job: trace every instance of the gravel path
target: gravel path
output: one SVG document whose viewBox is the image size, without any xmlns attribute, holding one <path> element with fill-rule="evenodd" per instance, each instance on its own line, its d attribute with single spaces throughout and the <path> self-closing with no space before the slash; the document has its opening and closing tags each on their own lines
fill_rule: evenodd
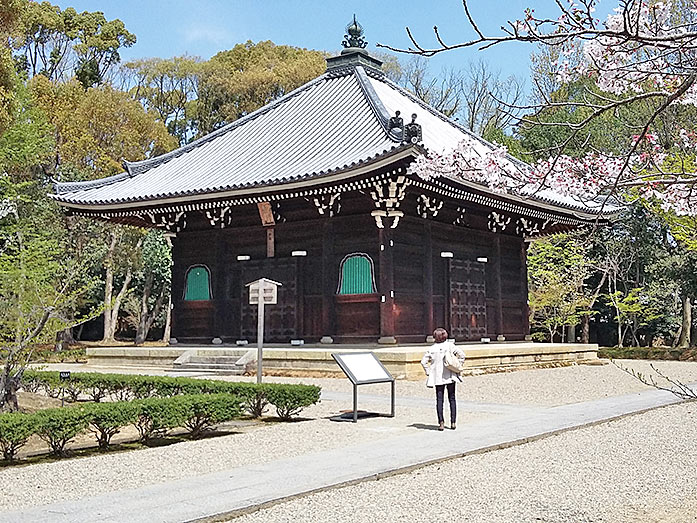
<svg viewBox="0 0 697 523">
<path fill-rule="evenodd" d="M 464 400 L 479 402 L 509 404 L 552 406 L 591 400 L 645 390 L 649 388 L 611 363 L 599 366 L 581 365 L 544 369 L 530 369 L 504 373 L 487 374 L 463 377 L 463 382 L 457 386 L 458 397 Z M 659 361 L 653 363 L 660 371 L 673 378 L 686 382 L 697 382 L 697 362 Z M 271 377 L 263 379 L 270 381 L 301 382 L 318 384 L 325 390 L 351 392 L 351 384 L 345 379 L 297 378 L 278 378 Z M 432 397 L 433 390 L 425 388 L 425 379 L 417 381 L 398 380 L 396 384 L 397 396 Z M 653 373 L 649 362 L 641 360 L 617 360 L 618 364 L 645 374 Z M 389 394 L 389 383 L 359 386 L 359 394 Z"/>
<path fill-rule="evenodd" d="M 347 379 L 264 378 L 268 381 L 317 383 L 325 390 L 345 393 L 345 400 L 325 400 L 302 413 L 309 420 L 286 424 L 260 423 L 257 429 L 233 435 L 131 452 L 122 452 L 48 463 L 0 469 L 0 510 L 80 498 L 106 492 L 174 480 L 245 465 L 300 455 L 313 451 L 337 448 L 371 440 L 388 438 L 424 428 L 434 423 L 434 408 L 416 404 L 397 407 L 397 418 L 377 418 L 362 420 L 359 424 L 330 422 L 327 418 L 351 407 L 351 387 Z M 583 401 L 647 389 L 641 384 L 612 365 L 599 366 L 578 366 L 466 377 L 458 389 L 458 396 L 463 400 L 490 403 L 547 406 Z M 370 395 L 389 393 L 389 386 L 379 384 L 359 388 L 369 401 L 359 402 L 360 409 L 388 412 L 390 400 L 379 401 Z M 658 362 L 659 368 L 670 375 L 687 382 L 697 382 L 697 363 Z M 432 398 L 433 392 L 425 387 L 423 382 L 398 381 L 397 397 Z M 463 403 L 460 409 L 459 426 L 466 431 L 466 426 L 491 417 L 492 413 L 472 408 L 468 411 Z M 566 466 L 578 453 L 550 452 L 552 465 Z M 471 458 L 500 460 L 508 463 L 507 452 L 522 452 L 531 445 Z M 626 438 L 635 441 L 634 432 L 643 430 L 645 414 L 622 422 L 634 428 Z M 596 476 L 605 473 L 606 455 L 595 469 L 591 468 L 586 482 L 594 482 Z M 549 478 L 536 485 L 544 492 L 551 481 L 559 488 L 575 482 Z M 661 449 L 661 460 L 674 460 L 676 450 L 656 444 L 652 450 Z M 507 488 L 495 491 L 502 500 L 518 494 Z M 643 372 L 649 368 L 645 362 L 625 362 Z M 581 445 L 580 453 L 585 455 L 598 437 L 592 436 L 590 444 Z M 408 497 L 393 506 L 408 503 L 413 511 L 412 501 Z M 665 429 L 657 423 L 650 423 L 651 430 Z M 484 467 L 480 481 L 485 482 L 488 467 Z M 667 421 L 669 428 L 677 424 L 674 418 Z M 562 437 L 574 439 L 575 431 Z M 504 473 L 511 477 L 514 468 L 510 468 Z M 668 483 L 671 478 L 663 476 L 662 483 Z M 608 430 L 602 426 L 587 430 Z M 524 467 L 528 459 L 523 456 L 521 462 Z M 542 470 L 551 464 L 539 464 Z M 537 483 L 526 480 L 521 485 Z M 649 461 L 657 459 L 647 454 Z M 668 408 L 660 412 L 674 412 Z M 91 369 L 71 367 L 75 370 Z"/>
<path fill-rule="evenodd" d="M 697 520 L 697 475 L 694 467 L 697 462 L 697 403 L 688 403 L 656 410 L 605 424 L 569 432 L 524 445 L 454 460 L 423 468 L 413 472 L 311 495 L 281 504 L 235 519 L 234 523 L 324 522 L 367 522 L 408 521 L 413 523 L 439 521 L 465 521 L 495 523 L 526 522 L 662 522 L 685 523 Z"/>
<path fill-rule="evenodd" d="M 132 452 L 118 452 L 81 458 L 0 469 L 0 510 L 71 500 L 107 492 L 169 481 L 223 470 L 240 466 L 260 463 L 362 443 L 367 439 L 376 440 L 399 436 L 421 430 L 424 419 L 433 424 L 433 408 L 397 407 L 395 418 L 380 417 L 364 419 L 358 424 L 332 422 L 328 418 L 351 405 L 350 400 L 346 402 L 324 401 L 303 411 L 303 416 L 308 420 L 289 423 L 259 423 L 256 429 L 233 435 L 179 443 L 164 447 L 144 449 Z M 490 418 L 488 413 L 461 411 L 460 417 L 462 424 L 471 423 Z M 389 402 L 383 401 L 379 403 L 363 402 L 360 408 L 377 412 L 389 412 Z"/>
</svg>

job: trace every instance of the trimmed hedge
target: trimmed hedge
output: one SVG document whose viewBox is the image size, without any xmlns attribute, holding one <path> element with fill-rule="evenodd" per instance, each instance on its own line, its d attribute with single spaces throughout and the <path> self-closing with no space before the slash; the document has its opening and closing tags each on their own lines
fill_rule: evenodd
<svg viewBox="0 0 697 523">
<path fill-rule="evenodd" d="M 89 429 L 95 436 L 100 449 L 107 450 L 113 436 L 129 425 L 135 425 L 143 441 L 147 443 L 154 438 L 163 436 L 176 427 L 186 428 L 192 438 L 199 438 L 213 426 L 240 417 L 241 403 L 239 399 L 229 394 L 200 394 L 196 395 L 183 395 L 166 398 L 151 398 L 126 402 L 89 403 L 84 405 L 50 409 L 28 414 L 20 413 L 0 413 L 0 445 L 5 460 L 13 461 L 18 451 L 32 435 L 36 434 L 48 444 L 54 456 L 61 457 L 66 456 L 66 447 L 75 437 Z"/>
<path fill-rule="evenodd" d="M 40 438 L 44 440 L 50 447 L 54 456 L 61 457 L 65 455 L 65 447 L 76 436 L 87 428 L 89 421 L 85 411 L 82 407 L 72 407 L 70 408 L 58 408 L 42 410 L 27 416 L 34 416 L 37 424 L 36 432 Z"/>
<path fill-rule="evenodd" d="M 304 407 L 317 403 L 320 399 L 320 388 L 308 386 L 298 387 L 285 387 L 280 384 L 269 384 L 266 394 L 269 403 L 275 406 L 278 417 L 282 420 L 287 421 L 301 412 Z"/>
<path fill-rule="evenodd" d="M 232 382 L 178 377 L 90 373 L 72 373 L 69 380 L 61 382 L 57 371 L 42 371 L 26 370 L 21 385 L 26 390 L 35 392 L 42 391 L 52 397 L 60 397 L 61 387 L 65 387 L 67 399 L 76 402 L 80 396 L 87 396 L 93 401 L 98 402 L 106 398 L 121 401 L 134 399 L 163 398 L 184 395 L 207 394 L 230 394 L 239 398 L 244 409 L 253 417 L 260 417 L 269 404 L 273 405 L 281 419 L 286 420 L 298 414 L 306 407 L 318 403 L 321 389 L 317 386 L 298 384 L 261 384 L 245 382 Z"/>
<path fill-rule="evenodd" d="M 0 415 L 0 447 L 3 453 L 3 458 L 8 461 L 13 461 L 17 452 L 36 431 L 37 426 L 35 418 L 21 413 L 7 413 Z"/>
<path fill-rule="evenodd" d="M 127 425 L 134 424 L 138 418 L 139 408 L 137 404 L 130 402 L 116 402 L 114 403 L 93 403 L 89 404 L 84 407 L 90 430 L 95 434 L 100 449 L 107 450 L 112 437 L 119 432 L 121 428 Z"/>
<path fill-rule="evenodd" d="M 187 418 L 183 425 L 188 429 L 191 438 L 196 439 L 200 437 L 207 431 L 217 424 L 237 418 L 241 412 L 240 403 L 238 399 L 228 394 L 201 394 L 197 395 L 182 396 L 185 402 L 185 406 L 187 414 Z"/>
<path fill-rule="evenodd" d="M 188 414 L 186 408 L 186 404 L 182 400 L 185 396 L 173 398 L 149 398 L 142 400 L 137 400 L 138 410 L 138 417 L 134 424 L 140 434 L 141 441 L 146 443 L 155 438 L 163 437 L 172 429 L 178 427 L 183 426 L 188 418 Z"/>
</svg>

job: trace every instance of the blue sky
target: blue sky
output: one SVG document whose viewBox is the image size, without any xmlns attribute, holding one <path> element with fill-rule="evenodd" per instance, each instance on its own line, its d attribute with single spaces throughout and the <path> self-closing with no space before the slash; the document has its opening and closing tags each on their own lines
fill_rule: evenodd
<svg viewBox="0 0 697 523">
<path fill-rule="evenodd" d="M 472 36 L 466 21 L 460 0 L 385 0 L 377 1 L 260 0 L 171 0 L 166 2 L 151 0 L 113 0 L 107 1 L 61 0 L 56 3 L 63 8 L 71 6 L 80 11 L 103 11 L 108 19 L 120 18 L 139 41 L 132 47 L 121 52 L 124 60 L 145 57 L 168 57 L 186 54 L 208 59 L 218 51 L 232 48 L 235 44 L 247 41 L 271 40 L 275 43 L 335 52 L 340 50 L 345 28 L 355 14 L 364 28 L 370 51 L 377 42 L 403 47 L 410 45 L 404 28 L 409 25 L 419 42 L 426 46 L 435 45 L 432 27 L 437 24 L 445 41 L 453 43 Z M 527 77 L 532 46 L 514 43 L 505 44 L 483 52 L 472 49 L 446 52 L 431 59 L 432 72 L 436 73 L 443 67 L 463 67 L 470 61 L 484 59 L 506 76 L 510 74 Z M 553 15 L 556 11 L 553 0 L 470 0 L 470 8 L 483 31 L 493 33 L 508 20 L 519 19 L 527 6 L 533 7 L 537 14 Z M 615 0 L 604 0 L 604 4 L 615 4 Z"/>
</svg>

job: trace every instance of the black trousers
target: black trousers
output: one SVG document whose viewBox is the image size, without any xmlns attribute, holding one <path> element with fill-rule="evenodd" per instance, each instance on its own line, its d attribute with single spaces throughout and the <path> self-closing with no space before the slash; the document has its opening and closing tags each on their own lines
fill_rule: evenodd
<svg viewBox="0 0 697 523">
<path fill-rule="evenodd" d="M 450 414 L 451 423 L 455 423 L 457 411 L 456 407 L 455 386 L 455 381 L 446 385 L 435 385 L 436 395 L 436 407 L 439 424 L 444 422 L 443 408 L 444 398 L 444 391 L 447 386 Z"/>
</svg>

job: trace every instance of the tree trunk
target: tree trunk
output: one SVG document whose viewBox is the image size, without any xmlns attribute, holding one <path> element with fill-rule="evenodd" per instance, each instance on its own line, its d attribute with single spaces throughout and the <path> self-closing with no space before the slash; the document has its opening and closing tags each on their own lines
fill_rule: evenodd
<svg viewBox="0 0 697 523">
<path fill-rule="evenodd" d="M 623 336 L 621 320 L 620 322 L 618 318 L 617 330 L 618 340 L 618 345 L 617 343 L 618 348 L 622 348 L 623 346 Z M 619 310 L 617 310 L 618 317 L 619 319 Z"/>
<path fill-rule="evenodd" d="M 0 410 L 13 412 L 19 410 L 17 394 L 17 390 L 19 389 L 19 382 L 21 374 L 12 376 L 12 366 L 8 363 L 6 366 L 0 379 L 0 393 L 2 396 L 0 399 Z"/>
<path fill-rule="evenodd" d="M 111 320 L 110 325 L 111 329 L 109 333 L 109 341 L 114 341 L 118 322 L 117 322 L 121 304 L 128 290 L 128 288 L 132 279 L 132 271 L 130 267 L 125 276 L 123 284 L 114 301 L 111 313 Z"/>
<path fill-rule="evenodd" d="M 112 309 L 113 291 L 114 269 L 114 254 L 117 242 L 117 236 L 115 231 L 111 231 L 111 241 L 105 259 L 105 275 L 104 310 L 103 341 L 108 342 L 113 341 L 114 337 L 115 327 L 112 323 Z"/>
<path fill-rule="evenodd" d="M 634 314 L 632 318 L 631 335 L 635 346 L 640 346 L 640 344 L 637 333 L 638 333 L 639 327 L 639 323 L 637 319 L 636 314 Z"/>
<path fill-rule="evenodd" d="M 162 342 L 168 346 L 170 342 L 171 332 L 171 318 L 172 316 L 171 311 L 172 307 L 171 290 L 167 301 L 166 318 L 163 333 Z"/>
<path fill-rule="evenodd" d="M 147 335 L 146 327 L 149 314 L 148 303 L 152 289 L 154 277 L 152 272 L 148 272 L 144 285 L 143 294 L 141 300 L 141 308 L 139 322 L 136 329 L 135 341 L 135 345 L 142 345 Z"/>
<path fill-rule="evenodd" d="M 166 288 L 162 289 L 157 299 L 153 310 L 149 312 L 148 303 L 152 288 L 154 277 L 151 272 L 146 279 L 142 302 L 141 303 L 141 310 L 140 321 L 137 328 L 135 344 L 140 345 L 144 342 L 155 321 L 160 314 L 165 302 Z"/>
<path fill-rule="evenodd" d="M 56 341 L 54 350 L 57 352 L 64 350 L 68 346 L 76 343 L 73 333 L 72 327 L 59 331 L 56 335 Z"/>
<path fill-rule="evenodd" d="M 590 332 L 590 315 L 585 313 L 582 317 L 582 327 L 581 342 L 585 344 L 589 344 Z"/>
<path fill-rule="evenodd" d="M 576 342 L 576 325 L 569 325 L 568 327 L 567 342 L 574 343 Z"/>
<path fill-rule="evenodd" d="M 682 302 L 682 321 L 679 339 L 678 338 L 677 348 L 688 348 L 690 345 L 690 336 L 692 325 L 691 297 L 687 296 L 683 296 L 681 300 Z"/>
</svg>

